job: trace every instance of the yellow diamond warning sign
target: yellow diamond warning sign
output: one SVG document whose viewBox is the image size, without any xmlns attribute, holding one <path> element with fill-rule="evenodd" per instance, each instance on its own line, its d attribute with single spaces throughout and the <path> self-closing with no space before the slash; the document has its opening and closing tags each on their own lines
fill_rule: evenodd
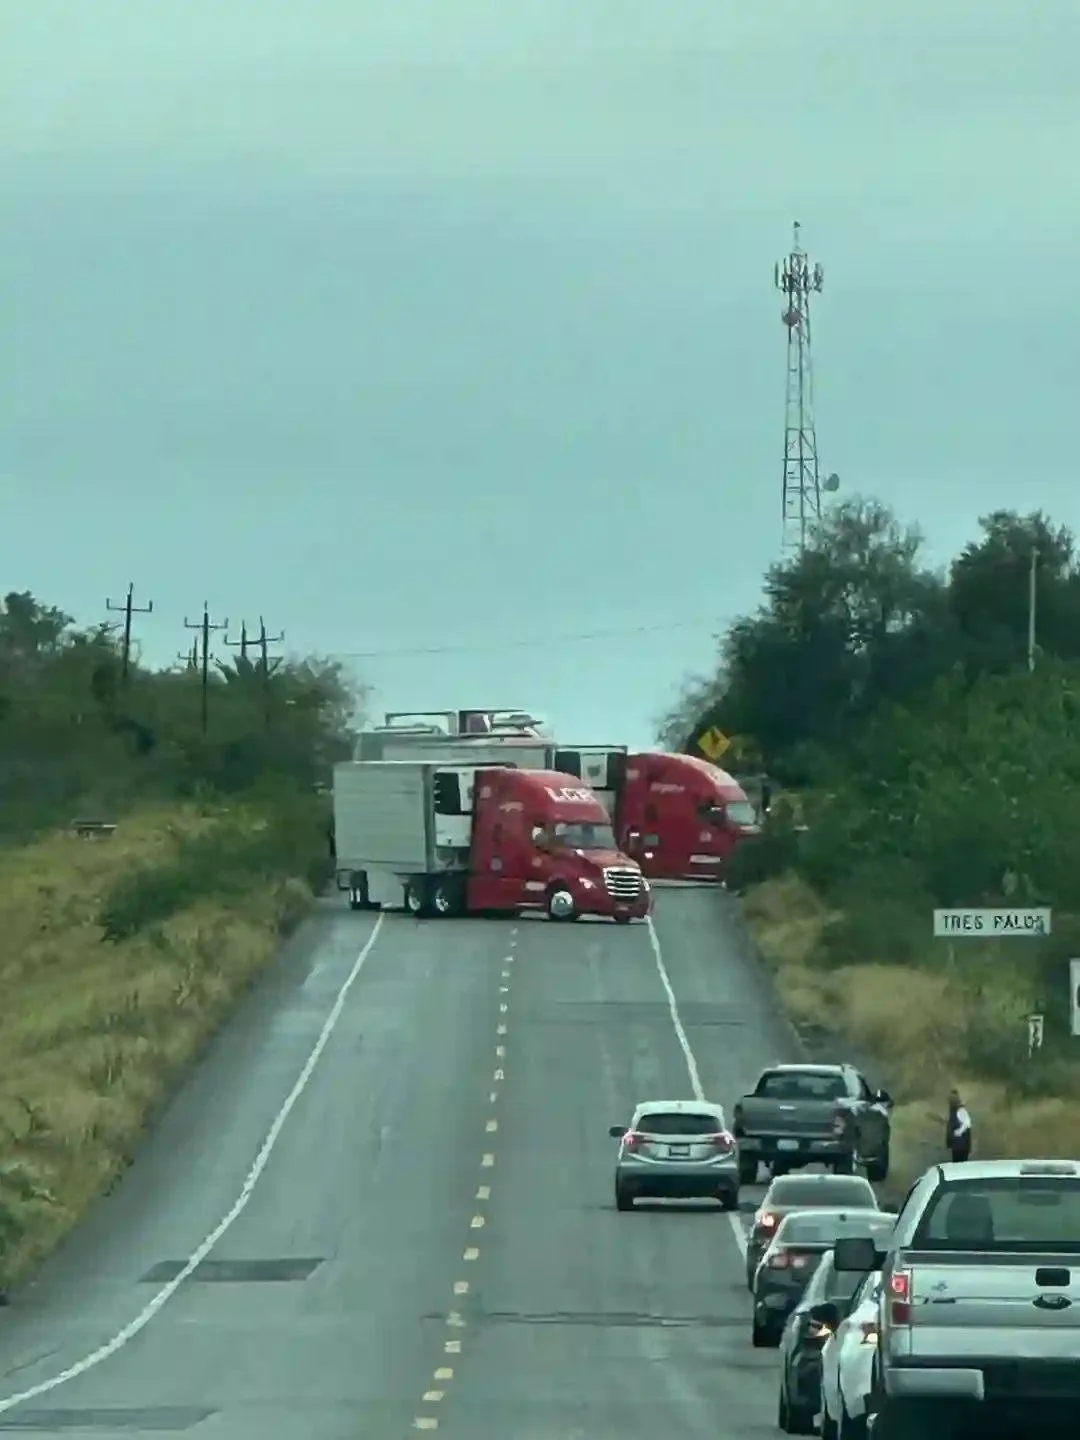
<svg viewBox="0 0 1080 1440">
<path fill-rule="evenodd" d="M 731 747 L 731 741 L 718 727 L 712 726 L 697 739 L 697 746 L 708 759 L 714 763 Z"/>
</svg>

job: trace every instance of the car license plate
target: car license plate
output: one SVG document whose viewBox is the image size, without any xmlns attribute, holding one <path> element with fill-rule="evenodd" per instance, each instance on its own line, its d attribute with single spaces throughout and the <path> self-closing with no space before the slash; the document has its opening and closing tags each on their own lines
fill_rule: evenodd
<svg viewBox="0 0 1080 1440">
<path fill-rule="evenodd" d="M 781 1151 L 788 1152 L 798 1151 L 800 1147 L 800 1141 L 792 1139 L 782 1139 L 777 1141 L 777 1149 Z"/>
<path fill-rule="evenodd" d="M 673 1145 L 669 1147 L 669 1158 L 689 1158 L 690 1148 L 688 1145 Z"/>
</svg>

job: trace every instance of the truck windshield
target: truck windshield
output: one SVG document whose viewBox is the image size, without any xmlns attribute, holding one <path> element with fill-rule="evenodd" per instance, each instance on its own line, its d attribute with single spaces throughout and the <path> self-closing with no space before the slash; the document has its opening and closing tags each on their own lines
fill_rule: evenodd
<svg viewBox="0 0 1080 1440">
<path fill-rule="evenodd" d="M 1080 1179 L 1019 1176 L 954 1181 L 940 1187 L 930 1200 L 911 1243 L 913 1248 L 1033 1253 L 1044 1252 L 1080 1254 Z"/>
<path fill-rule="evenodd" d="M 556 822 L 552 828 L 552 839 L 554 844 L 560 847 L 588 850 L 616 850 L 617 846 L 612 828 L 609 824 L 594 822 Z"/>
</svg>

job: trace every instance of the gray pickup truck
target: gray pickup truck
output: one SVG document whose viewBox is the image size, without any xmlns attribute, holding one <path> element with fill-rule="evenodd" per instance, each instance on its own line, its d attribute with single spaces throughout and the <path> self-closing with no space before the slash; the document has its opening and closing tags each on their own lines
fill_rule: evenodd
<svg viewBox="0 0 1080 1440">
<path fill-rule="evenodd" d="M 882 1280 L 877 1319 L 878 1338 L 867 1403 L 868 1433 L 875 1440 L 938 1440 L 958 1434 L 985 1436 L 1020 1433 L 1036 1437 L 1077 1434 L 1080 1409 L 1080 1163 L 1061 1160 L 993 1160 L 935 1165 L 912 1187 L 886 1243 L 854 1237 L 836 1242 L 833 1263 L 840 1271 L 866 1273 L 880 1268 Z"/>
<path fill-rule="evenodd" d="M 732 1114 L 732 1129 L 738 1145 L 741 1184 L 754 1184 L 761 1164 L 768 1166 L 774 1176 L 815 1163 L 823 1163 L 839 1174 L 853 1174 L 857 1164 L 864 1165 L 868 1179 L 876 1183 L 887 1178 L 890 1160 L 892 1098 L 883 1090 L 872 1090 L 863 1076 L 850 1065 L 778 1064 L 761 1073 L 753 1091 L 736 1102 Z"/>
</svg>

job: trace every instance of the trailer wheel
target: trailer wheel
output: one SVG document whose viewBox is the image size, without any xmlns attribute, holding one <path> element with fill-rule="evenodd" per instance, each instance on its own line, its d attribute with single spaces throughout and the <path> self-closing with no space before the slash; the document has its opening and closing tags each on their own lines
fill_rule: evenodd
<svg viewBox="0 0 1080 1440">
<path fill-rule="evenodd" d="M 560 922 L 572 921 L 578 918 L 576 903 L 572 893 L 563 882 L 555 882 L 549 889 L 547 899 L 547 912 L 550 919 Z"/>
<path fill-rule="evenodd" d="M 436 882 L 431 890 L 431 909 L 433 914 L 440 918 L 448 918 L 461 914 L 464 909 L 464 897 L 461 885 L 456 879 L 444 879 Z"/>
<path fill-rule="evenodd" d="M 426 877 L 415 877 L 406 882 L 404 894 L 404 903 L 406 911 L 417 918 L 426 918 L 431 912 L 428 884 Z"/>
</svg>

